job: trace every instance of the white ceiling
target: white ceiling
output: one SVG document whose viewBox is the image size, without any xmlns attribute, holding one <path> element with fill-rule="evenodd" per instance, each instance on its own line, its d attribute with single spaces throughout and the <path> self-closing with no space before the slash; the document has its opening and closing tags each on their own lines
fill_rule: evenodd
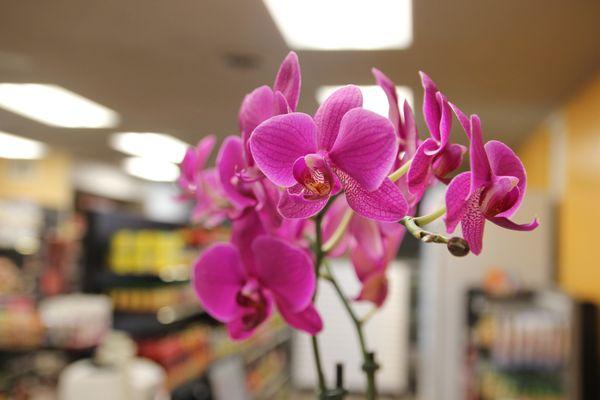
<svg viewBox="0 0 600 400">
<path fill-rule="evenodd" d="M 237 111 L 243 95 L 258 85 L 271 83 L 279 63 L 288 50 L 261 0 L 112 0 L 92 1 L 74 0 L 28 1 L 0 1 L 0 82 L 46 82 L 60 85 L 113 109 L 122 115 L 122 123 L 117 130 L 167 132 L 192 143 L 207 133 L 229 134 L 237 131 Z M 600 1 L 586 0 L 460 0 L 454 1 L 414 0 L 414 42 L 411 48 L 401 51 L 353 52 L 299 52 L 303 75 L 303 90 L 300 109 L 311 113 L 316 107 L 315 90 L 321 84 L 372 83 L 370 68 L 375 65 L 393 78 L 397 84 L 414 87 L 416 100 L 421 98 L 417 70 L 427 71 L 449 97 L 466 111 L 480 113 L 489 137 L 494 136 L 514 144 L 551 110 L 584 83 L 600 66 Z M 114 161 L 122 157 L 106 145 L 110 130 L 75 130 L 51 128 L 0 110 L 0 129 L 44 141 L 54 146 L 68 149 L 78 157 Z"/>
</svg>

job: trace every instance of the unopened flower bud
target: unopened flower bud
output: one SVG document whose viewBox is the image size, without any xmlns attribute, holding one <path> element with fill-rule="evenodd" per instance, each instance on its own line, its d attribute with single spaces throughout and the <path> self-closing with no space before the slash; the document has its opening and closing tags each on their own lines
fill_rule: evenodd
<svg viewBox="0 0 600 400">
<path fill-rule="evenodd" d="M 465 239 L 458 237 L 453 237 L 449 239 L 447 245 L 448 249 L 452 255 L 459 257 L 465 256 L 469 253 L 470 249 L 468 244 Z"/>
</svg>

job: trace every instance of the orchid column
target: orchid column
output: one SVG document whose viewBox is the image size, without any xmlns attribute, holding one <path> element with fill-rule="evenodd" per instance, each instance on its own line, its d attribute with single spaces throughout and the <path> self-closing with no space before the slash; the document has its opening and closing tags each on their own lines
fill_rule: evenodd
<svg viewBox="0 0 600 400">
<path fill-rule="evenodd" d="M 363 328 L 369 319 L 360 320 L 354 312 L 352 303 L 356 301 L 372 302 L 375 311 L 386 301 L 387 289 L 386 266 L 395 257 L 406 231 L 423 243 L 444 243 L 452 254 L 460 256 L 481 251 L 485 220 L 512 230 L 533 230 L 538 222 L 520 225 L 508 220 L 516 211 L 525 193 L 526 177 L 522 164 L 513 152 L 501 142 L 492 141 L 483 146 L 481 126 L 478 116 L 467 117 L 457 106 L 450 103 L 427 75 L 421 74 L 424 90 L 424 117 L 431 137 L 420 142 L 412 110 L 406 101 L 401 108 L 393 82 L 377 69 L 372 71 L 389 102 L 389 118 L 384 117 L 362 108 L 362 95 L 357 86 L 349 85 L 334 92 L 312 116 L 296 111 L 300 94 L 301 78 L 297 55 L 292 52 L 284 59 L 272 86 L 261 86 L 246 96 L 239 112 L 240 135 L 227 137 L 220 148 L 215 169 L 204 168 L 216 140 L 211 136 L 202 139 L 196 148 L 190 149 L 182 162 L 179 183 L 184 192 L 182 198 L 197 201 L 192 220 L 210 228 L 228 219 L 233 230 L 230 243 L 215 244 L 203 252 L 194 266 L 193 279 L 198 298 L 208 313 L 225 324 L 233 340 L 245 340 L 277 310 L 289 325 L 312 336 L 319 399 L 342 399 L 345 393 L 343 388 L 329 386 L 321 360 L 317 334 L 325 327 L 314 304 L 318 278 L 332 284 L 355 328 L 362 356 L 367 400 L 377 398 L 375 374 L 379 366 L 365 339 Z M 328 265 L 328 258 L 349 256 L 363 289 L 351 297 L 343 291 Z M 437 182 L 449 184 L 445 205 L 430 215 L 417 217 L 413 215 L 426 189 Z M 471 171 L 456 175 L 467 149 L 449 140 L 455 114 L 469 141 Z M 446 228 L 451 232 L 461 223 L 464 239 L 427 231 L 423 226 L 445 215 Z"/>
</svg>

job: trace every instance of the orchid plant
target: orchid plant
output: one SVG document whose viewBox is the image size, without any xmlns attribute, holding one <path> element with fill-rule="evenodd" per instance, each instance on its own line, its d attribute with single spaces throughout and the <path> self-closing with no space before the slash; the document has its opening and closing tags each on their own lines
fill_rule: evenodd
<svg viewBox="0 0 600 400">
<path fill-rule="evenodd" d="M 387 293 L 386 267 L 395 257 L 406 231 L 423 243 L 443 243 L 453 255 L 480 254 L 485 220 L 510 230 L 531 231 L 537 227 L 537 221 L 520 225 L 509 219 L 518 209 L 525 193 L 526 175 L 521 161 L 507 145 L 495 140 L 483 143 L 481 123 L 477 114 L 468 117 L 441 92 L 431 78 L 421 72 L 424 93 L 423 112 L 429 135 L 423 142 L 419 138 L 413 112 L 408 102 L 400 104 L 392 81 L 379 70 L 373 69 L 374 78 L 389 101 L 389 114 L 387 118 L 363 108 L 361 92 L 357 86 L 347 85 L 336 91 L 319 107 L 314 116 L 296 111 L 301 91 L 301 74 L 297 55 L 292 52 L 283 60 L 272 87 L 262 85 L 244 98 L 239 114 L 240 135 L 226 137 L 218 151 L 215 168 L 205 168 L 216 141 L 214 136 L 205 137 L 183 158 L 179 183 L 183 197 L 196 202 L 192 219 L 210 228 L 229 219 L 232 230 L 231 242 L 215 244 L 203 251 L 193 268 L 193 284 L 204 309 L 212 316 L 225 324 L 232 340 L 245 340 L 277 310 L 288 325 L 311 335 L 319 389 L 319 399 L 344 398 L 343 388 L 332 388 L 327 384 L 321 364 L 318 335 L 324 327 L 315 303 L 318 279 L 330 282 L 339 296 L 356 329 L 363 358 L 367 398 L 371 400 L 377 397 L 375 375 L 378 365 L 365 340 L 363 328 L 367 320 L 359 318 L 352 308 L 355 301 L 371 302 L 375 310 L 384 303 Z M 328 259 L 348 255 L 363 289 L 351 299 L 342 289 L 328 265 Z M 429 215 L 414 216 L 416 209 L 427 188 L 435 184 L 447 185 L 444 206 Z M 468 139 L 469 171 L 456 174 L 468 149 L 450 140 L 453 118 L 458 120 Z M 453 232 L 460 222 L 463 236 L 450 237 L 425 230 L 423 226 L 442 217 L 448 232 Z"/>
</svg>

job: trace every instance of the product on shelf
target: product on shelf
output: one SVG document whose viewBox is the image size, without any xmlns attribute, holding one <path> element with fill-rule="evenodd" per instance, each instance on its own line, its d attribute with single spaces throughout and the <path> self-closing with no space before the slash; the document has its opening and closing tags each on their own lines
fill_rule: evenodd
<svg viewBox="0 0 600 400">
<path fill-rule="evenodd" d="M 71 294 L 51 297 L 40 302 L 39 309 L 40 315 L 47 332 L 48 343 L 52 346 L 74 349 L 82 349 L 96 346 L 101 341 L 112 326 L 112 306 L 109 298 L 104 295 Z"/>
<path fill-rule="evenodd" d="M 113 272 L 120 274 L 152 274 L 159 275 L 168 269 L 179 268 L 183 265 L 188 265 L 184 258 L 185 242 L 181 231 L 166 231 L 145 229 L 141 230 L 133 230 L 123 229 L 116 232 L 111 239 L 109 265 Z"/>
<path fill-rule="evenodd" d="M 543 400 L 562 400 L 568 398 L 568 385 L 570 345 L 572 330 L 569 313 L 565 312 L 569 307 L 562 307 L 569 301 L 559 294 L 549 294 L 545 297 L 535 292 L 515 292 L 499 295 L 496 291 L 492 294 L 471 290 L 469 299 L 470 313 L 469 345 L 467 349 L 468 399 L 479 400 L 512 399 Z"/>
<path fill-rule="evenodd" d="M 0 296 L 0 350 L 6 350 L 11 351 L 16 350 L 36 348 L 42 344 L 44 339 L 44 329 L 38 313 L 35 306 L 35 302 L 31 298 L 24 296 Z"/>
<path fill-rule="evenodd" d="M 179 284 L 151 287 L 117 287 L 110 290 L 109 295 L 113 303 L 114 309 L 121 312 L 130 312 L 153 313 L 157 312 L 164 307 L 177 306 L 183 304 L 198 304 L 197 300 L 192 288 L 189 284 Z"/>
<path fill-rule="evenodd" d="M 204 372 L 214 357 L 211 344 L 211 328 L 200 325 L 191 325 L 180 332 L 158 338 L 142 340 L 138 342 L 138 354 L 143 357 L 153 360 L 165 368 L 169 387 L 173 389 L 179 385 L 192 379 L 200 377 Z"/>
</svg>

